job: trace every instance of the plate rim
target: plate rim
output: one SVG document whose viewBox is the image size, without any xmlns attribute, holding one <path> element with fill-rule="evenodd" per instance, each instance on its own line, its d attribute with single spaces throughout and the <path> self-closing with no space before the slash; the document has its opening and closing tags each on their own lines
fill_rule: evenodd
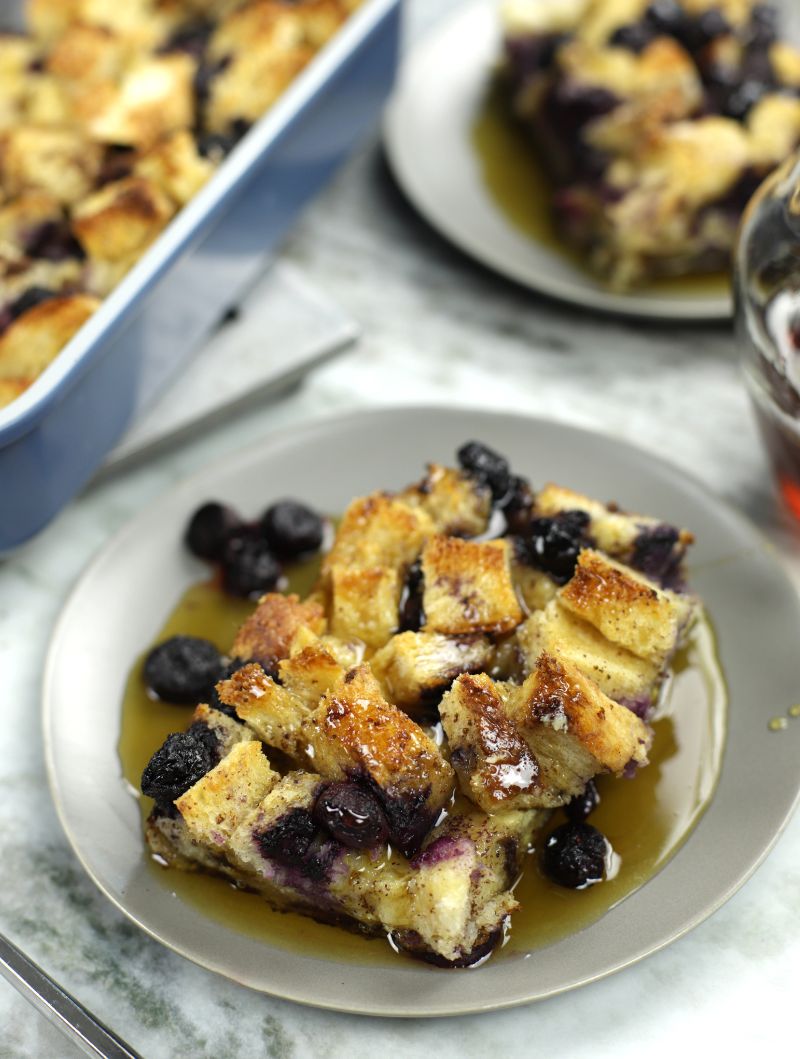
<svg viewBox="0 0 800 1059">
<path fill-rule="evenodd" d="M 790 804 L 756 857 L 726 887 L 666 938 L 637 947 L 631 956 L 584 977 L 526 996 L 439 1007 L 419 1011 L 315 999 L 306 993 L 257 985 L 167 939 L 131 910 L 101 880 L 89 862 L 71 826 L 61 797 L 52 726 L 58 643 L 69 625 L 71 608 L 83 588 L 107 557 L 137 531 L 174 492 L 192 491 L 208 478 L 254 458 L 269 458 L 274 447 L 303 445 L 317 432 L 362 425 L 391 416 L 467 417 L 483 421 L 512 420 L 519 428 L 556 429 L 579 436 L 586 442 L 598 437 L 618 450 L 644 455 L 659 465 L 662 472 L 706 507 L 710 506 L 750 540 L 772 571 L 780 574 L 800 614 L 800 599 L 776 551 L 763 532 L 729 502 L 717 496 L 701 479 L 661 456 L 616 435 L 550 417 L 461 406 L 451 407 L 434 404 L 391 404 L 385 406 L 322 414 L 284 429 L 272 429 L 256 442 L 218 457 L 208 465 L 176 480 L 151 498 L 135 516 L 126 520 L 104 543 L 76 577 L 52 627 L 41 680 L 41 726 L 44 758 L 52 803 L 71 850 L 95 887 L 129 920 L 155 941 L 196 965 L 220 975 L 255 992 L 319 1009 L 368 1016 L 402 1018 L 438 1018 L 506 1010 L 558 996 L 625 970 L 679 940 L 717 912 L 755 874 L 780 839 L 800 805 L 800 777 Z M 706 811 L 685 838 L 684 843 L 653 876 L 654 880 L 682 854 L 685 843 L 694 836 L 703 822 Z M 731 740 L 727 731 L 719 779 L 723 776 Z M 414 974 L 441 974 L 424 964 L 413 964 Z M 369 965 L 356 962 L 335 965 L 363 970 Z M 323 962 L 325 957 L 310 955 L 307 959 Z M 393 968 L 373 967 L 376 973 Z M 707 809 L 713 808 L 716 790 Z M 647 883 L 629 895 L 639 894 Z M 604 915 L 624 904 L 626 898 Z"/>
<path fill-rule="evenodd" d="M 407 98 L 415 64 L 421 63 L 429 52 L 441 46 L 461 24 L 480 17 L 497 6 L 490 0 L 469 0 L 443 17 L 414 44 L 403 60 L 393 92 L 385 107 L 381 125 L 383 147 L 391 171 L 400 189 L 410 204 L 429 226 L 453 246 L 477 263 L 524 288 L 564 304 L 574 305 L 584 310 L 634 320 L 680 324 L 730 321 L 734 311 L 733 289 L 727 294 L 688 297 L 660 298 L 634 293 L 630 295 L 569 281 L 549 274 L 543 268 L 535 281 L 531 272 L 503 258 L 501 254 L 465 236 L 463 228 L 455 220 L 430 203 L 424 185 L 417 179 L 417 169 L 404 152 L 398 126 Z M 500 216 L 487 190 L 484 197 Z M 548 248 L 542 246 L 541 250 L 549 254 Z"/>
</svg>

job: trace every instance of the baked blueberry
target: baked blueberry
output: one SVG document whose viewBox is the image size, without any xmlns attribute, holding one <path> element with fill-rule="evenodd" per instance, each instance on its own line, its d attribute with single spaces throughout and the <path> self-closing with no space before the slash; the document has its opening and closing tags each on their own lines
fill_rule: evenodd
<svg viewBox="0 0 800 1059">
<path fill-rule="evenodd" d="M 587 531 L 590 521 L 588 514 L 579 510 L 560 512 L 554 517 L 540 517 L 532 520 L 523 541 L 523 554 L 532 565 L 547 573 L 559 583 L 566 583 L 574 573 L 580 551 L 591 544 Z"/>
<path fill-rule="evenodd" d="M 652 41 L 655 35 L 652 26 L 645 20 L 622 26 L 615 31 L 610 40 L 611 45 L 626 48 L 636 53 L 643 51 Z"/>
<path fill-rule="evenodd" d="M 148 689 L 161 700 L 178 704 L 196 704 L 206 698 L 218 678 L 223 666 L 222 658 L 216 647 L 208 640 L 190 636 L 174 636 L 153 648 L 145 660 L 143 674 Z"/>
<path fill-rule="evenodd" d="M 575 823 L 583 821 L 596 809 L 600 802 L 600 796 L 594 780 L 590 780 L 582 792 L 574 797 L 565 807 L 565 813 L 570 820 Z"/>
<path fill-rule="evenodd" d="M 335 782 L 327 785 L 319 794 L 313 810 L 313 817 L 317 824 L 325 828 L 338 841 L 349 848 L 358 849 L 370 848 L 387 841 L 389 833 L 388 823 L 381 807 L 375 798 L 367 790 L 352 782 Z"/>
<path fill-rule="evenodd" d="M 159 808 L 169 810 L 177 799 L 204 776 L 216 763 L 214 750 L 209 740 L 197 737 L 197 733 L 190 730 L 186 732 L 170 734 L 164 743 L 154 754 L 143 771 L 141 782 L 142 793 L 154 799 Z"/>
<path fill-rule="evenodd" d="M 679 37 L 686 23 L 686 14 L 677 0 L 654 0 L 647 9 L 646 16 L 647 20 L 656 32 Z"/>
<path fill-rule="evenodd" d="M 409 568 L 407 572 L 399 610 L 399 631 L 419 631 L 424 622 L 423 603 L 423 579 L 421 559 L 417 559 Z"/>
<path fill-rule="evenodd" d="M 324 534 L 324 521 L 318 514 L 304 504 L 291 500 L 282 500 L 270 506 L 261 519 L 262 532 L 274 554 L 287 559 L 316 551 L 321 547 Z"/>
<path fill-rule="evenodd" d="M 256 598 L 275 587 L 281 575 L 281 568 L 271 551 L 267 542 L 258 534 L 250 532 L 238 532 L 227 539 L 222 558 L 223 587 L 228 593 L 245 598 Z"/>
<path fill-rule="evenodd" d="M 316 831 L 316 825 L 310 813 L 304 809 L 297 808 L 289 810 L 270 830 L 254 834 L 254 838 L 259 849 L 263 856 L 289 866 L 301 867 L 309 853 Z"/>
<path fill-rule="evenodd" d="M 189 550 L 199 558 L 214 561 L 221 559 L 228 537 L 243 525 L 242 521 L 233 509 L 217 502 L 208 502 L 195 511 L 188 525 L 185 537 L 185 542 Z"/>
<path fill-rule="evenodd" d="M 457 455 L 460 466 L 467 472 L 485 484 L 490 488 L 494 500 L 499 501 L 508 493 L 511 479 L 509 465 L 506 459 L 484 444 L 476 441 L 470 441 L 462 446 L 458 451 Z"/>
<path fill-rule="evenodd" d="M 543 853 L 543 868 L 548 877 L 561 886 L 574 889 L 582 889 L 603 880 L 609 843 L 599 830 L 583 822 L 572 822 L 557 827 L 547 838 Z"/>
<path fill-rule="evenodd" d="M 32 258 L 58 262 L 71 258 L 83 260 L 86 256 L 82 246 L 75 238 L 66 221 L 49 221 L 35 227 L 30 233 L 25 243 L 25 253 Z"/>
<path fill-rule="evenodd" d="M 508 493 L 502 503 L 502 507 L 506 520 L 508 531 L 515 534 L 521 534 L 525 532 L 531 520 L 534 501 L 534 495 L 528 480 L 515 474 L 511 479 Z"/>
</svg>

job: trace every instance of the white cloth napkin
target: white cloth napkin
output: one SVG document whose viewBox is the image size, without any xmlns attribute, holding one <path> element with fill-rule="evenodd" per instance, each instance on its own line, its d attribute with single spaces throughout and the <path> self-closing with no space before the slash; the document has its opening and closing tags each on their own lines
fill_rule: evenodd
<svg viewBox="0 0 800 1059">
<path fill-rule="evenodd" d="M 245 402 L 268 399 L 286 391 L 314 366 L 351 343 L 360 335 L 358 325 L 288 263 L 275 262 L 241 301 L 235 317 L 222 325 L 208 340 L 159 400 L 136 421 L 105 462 L 103 472 L 114 470 L 168 442 L 188 436 L 194 429 L 220 419 Z"/>
</svg>

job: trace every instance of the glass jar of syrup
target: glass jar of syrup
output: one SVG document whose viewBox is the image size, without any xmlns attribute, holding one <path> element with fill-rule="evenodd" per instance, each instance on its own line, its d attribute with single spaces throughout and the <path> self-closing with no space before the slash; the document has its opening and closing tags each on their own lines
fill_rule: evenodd
<svg viewBox="0 0 800 1059">
<path fill-rule="evenodd" d="M 770 455 L 780 492 L 793 514 L 800 520 L 800 158 L 799 154 L 792 157 L 765 182 L 748 205 L 742 220 L 735 257 L 736 319 L 746 381 L 761 431 Z"/>
</svg>

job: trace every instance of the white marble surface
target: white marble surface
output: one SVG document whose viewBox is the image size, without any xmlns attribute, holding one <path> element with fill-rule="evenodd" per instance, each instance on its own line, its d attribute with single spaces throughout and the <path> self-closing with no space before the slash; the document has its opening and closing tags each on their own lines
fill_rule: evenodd
<svg viewBox="0 0 800 1059">
<path fill-rule="evenodd" d="M 347 167 L 296 229 L 284 252 L 364 326 L 361 344 L 316 372 L 301 389 L 275 407 L 255 408 L 185 446 L 91 488 L 35 541 L 0 567 L 0 668 L 3 703 L 0 756 L 0 927 L 149 1059 L 224 1057 L 401 1057 L 435 1053 L 442 1059 L 471 1059 L 490 1055 L 633 1059 L 694 1055 L 797 1054 L 796 999 L 800 944 L 800 818 L 796 818 L 758 874 L 711 920 L 660 954 L 601 983 L 544 1003 L 495 1015 L 430 1022 L 392 1022 L 317 1012 L 245 991 L 168 953 L 128 923 L 85 879 L 60 830 L 46 787 L 39 723 L 39 684 L 46 643 L 60 606 L 86 561 L 131 514 L 189 472 L 266 434 L 312 416 L 376 404 L 436 402 L 530 411 L 616 434 L 675 461 L 746 512 L 772 534 L 784 559 L 800 568 L 800 540 L 777 515 L 765 465 L 738 375 L 734 344 L 728 329 L 647 327 L 608 320 L 545 302 L 486 273 L 451 250 L 417 220 L 390 183 L 375 145 L 370 145 Z M 78 1054 L 0 980 L 0 1059 Z M 412 33 L 453 5 L 447 0 L 418 0 L 412 7 Z"/>
</svg>

